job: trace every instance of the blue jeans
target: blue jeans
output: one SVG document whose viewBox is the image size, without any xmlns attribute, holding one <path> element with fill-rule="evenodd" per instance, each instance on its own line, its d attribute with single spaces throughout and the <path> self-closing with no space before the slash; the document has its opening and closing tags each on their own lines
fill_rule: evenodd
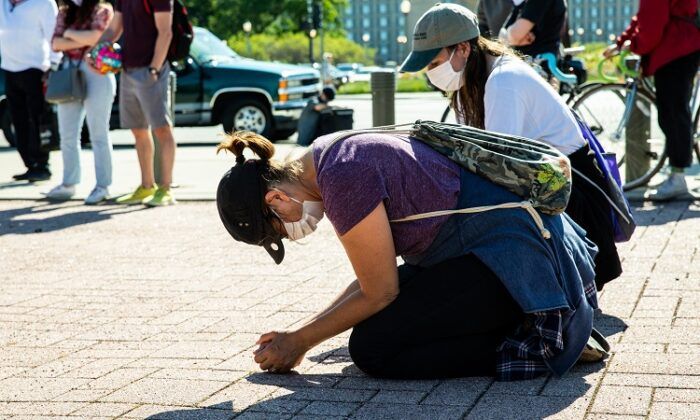
<svg viewBox="0 0 700 420">
<path fill-rule="evenodd" d="M 113 74 L 99 75 L 90 70 L 85 63 L 81 62 L 80 67 L 85 77 L 87 88 L 87 95 L 83 101 L 71 102 L 58 105 L 58 117 L 60 137 L 60 145 L 63 161 L 63 185 L 75 185 L 79 183 L 81 176 L 80 153 L 80 136 L 83 123 L 86 117 L 93 151 L 97 186 L 106 188 L 112 184 L 112 145 L 109 139 L 109 122 L 112 106 L 116 92 L 116 82 Z"/>
</svg>

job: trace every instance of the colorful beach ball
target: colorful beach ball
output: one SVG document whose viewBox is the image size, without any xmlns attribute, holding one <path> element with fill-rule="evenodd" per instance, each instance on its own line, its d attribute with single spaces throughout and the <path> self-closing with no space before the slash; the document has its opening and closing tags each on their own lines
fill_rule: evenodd
<svg viewBox="0 0 700 420">
<path fill-rule="evenodd" d="M 94 63 L 94 66 L 100 73 L 105 74 L 110 72 L 115 73 L 119 72 L 122 66 L 122 60 L 121 47 L 116 43 L 103 42 L 96 45 L 90 50 L 89 54 Z"/>
</svg>

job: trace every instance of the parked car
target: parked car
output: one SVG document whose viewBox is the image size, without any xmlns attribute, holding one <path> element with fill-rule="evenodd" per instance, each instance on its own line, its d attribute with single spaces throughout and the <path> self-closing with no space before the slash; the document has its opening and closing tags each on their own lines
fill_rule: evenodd
<svg viewBox="0 0 700 420">
<path fill-rule="evenodd" d="M 206 126 L 222 124 L 226 133 L 235 130 L 247 130 L 262 134 L 272 139 L 287 138 L 295 132 L 300 114 L 309 99 L 317 96 L 322 88 L 319 72 L 315 69 L 281 63 L 258 61 L 239 56 L 221 40 L 204 28 L 196 27 L 194 41 L 188 58 L 172 65 L 177 77 L 174 111 L 176 126 Z M 4 80 L 0 71 L 0 125 L 6 138 L 12 140 L 12 130 L 4 94 Z M 118 99 L 112 111 L 111 128 L 118 128 Z"/>
<path fill-rule="evenodd" d="M 331 64 L 328 64 L 328 67 L 330 79 L 323 81 L 323 85 L 329 85 L 331 84 L 337 89 L 344 84 L 348 83 L 349 79 L 347 73 L 338 69 L 337 67 Z M 297 64 L 300 66 L 314 69 L 321 72 L 321 64 L 315 62 L 312 64 L 307 63 L 303 63 Z"/>
<path fill-rule="evenodd" d="M 341 71 L 342 71 L 349 75 L 357 71 L 362 65 L 358 63 L 338 63 L 336 67 Z"/>
<path fill-rule="evenodd" d="M 286 138 L 295 132 L 299 116 L 309 99 L 318 95 L 322 87 L 319 72 L 310 68 L 274 62 L 264 62 L 241 57 L 208 30 L 197 27 L 189 58 L 173 66 L 178 77 L 175 105 L 175 121 L 177 125 L 214 125 L 222 123 L 225 131 L 240 130 L 253 131 L 275 139 Z"/>
<path fill-rule="evenodd" d="M 378 71 L 393 71 L 397 76 L 398 74 L 395 68 L 384 67 L 372 66 L 364 66 L 359 68 L 349 76 L 349 82 L 369 82 L 371 78 L 371 73 Z"/>
</svg>

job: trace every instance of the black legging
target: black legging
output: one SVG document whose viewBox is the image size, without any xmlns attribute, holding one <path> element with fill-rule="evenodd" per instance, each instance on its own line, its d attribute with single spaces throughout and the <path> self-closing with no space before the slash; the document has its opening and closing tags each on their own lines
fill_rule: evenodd
<svg viewBox="0 0 700 420">
<path fill-rule="evenodd" d="M 523 312 L 493 272 L 475 256 L 471 254 L 446 261 L 426 269 L 405 265 L 399 266 L 400 294 L 390 305 L 378 313 L 355 326 L 350 338 L 349 350 L 354 363 L 367 374 L 378 377 L 416 379 L 495 375 L 496 365 L 496 348 L 524 317 Z"/>
<path fill-rule="evenodd" d="M 692 144 L 693 132 L 691 111 L 689 105 L 693 82 L 700 59 L 700 50 L 676 59 L 658 69 L 655 74 L 656 98 L 659 125 L 666 137 L 667 150 L 670 165 L 674 167 L 683 168 L 689 167 L 692 163 Z"/>
</svg>

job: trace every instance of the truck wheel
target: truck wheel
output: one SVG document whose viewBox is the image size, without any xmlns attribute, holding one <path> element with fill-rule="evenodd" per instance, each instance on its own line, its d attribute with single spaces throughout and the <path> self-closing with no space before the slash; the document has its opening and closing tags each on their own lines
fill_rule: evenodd
<svg viewBox="0 0 700 420">
<path fill-rule="evenodd" d="M 11 147 L 15 147 L 15 142 L 14 129 L 12 125 L 9 111 L 6 104 L 0 107 L 0 128 L 2 131 L 5 138 Z"/>
<path fill-rule="evenodd" d="M 269 137 L 272 132 L 272 118 L 268 109 L 262 102 L 254 99 L 248 99 L 246 100 L 237 100 L 229 104 L 222 113 L 222 121 L 225 133 L 230 133 L 234 131 L 250 131 Z"/>
</svg>

